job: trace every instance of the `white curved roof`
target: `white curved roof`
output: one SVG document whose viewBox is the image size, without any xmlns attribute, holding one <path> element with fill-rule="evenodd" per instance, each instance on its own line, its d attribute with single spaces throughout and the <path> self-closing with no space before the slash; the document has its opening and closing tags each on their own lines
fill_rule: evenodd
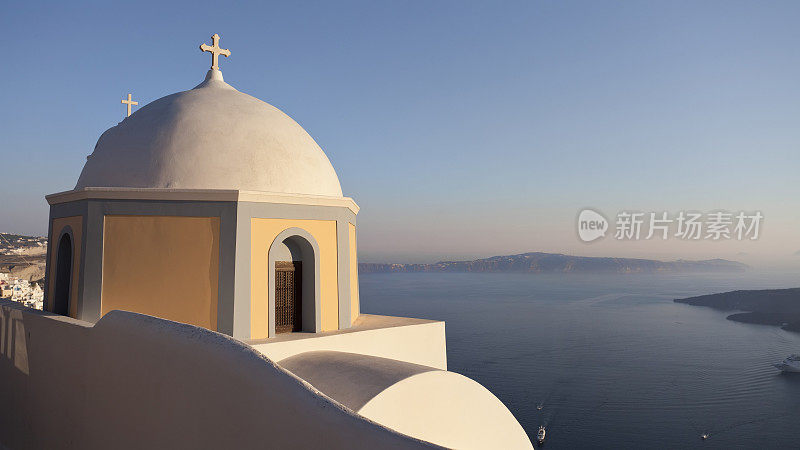
<svg viewBox="0 0 800 450">
<path fill-rule="evenodd" d="M 482 385 L 462 375 L 421 365 L 381 357 L 335 351 L 316 350 L 298 354 L 278 361 L 279 365 L 306 381 L 318 390 L 362 416 L 401 433 L 448 448 L 463 449 L 534 449 L 523 428 L 503 403 Z"/>
<path fill-rule="evenodd" d="M 306 131 L 291 118 L 276 108 L 256 98 L 238 91 L 223 81 L 220 71 L 210 70 L 203 83 L 193 89 L 163 97 L 141 108 L 101 136 L 93 153 L 89 156 L 75 188 L 103 187 L 194 189 L 219 189 L 343 197 L 339 180 L 327 156 Z"/>
</svg>

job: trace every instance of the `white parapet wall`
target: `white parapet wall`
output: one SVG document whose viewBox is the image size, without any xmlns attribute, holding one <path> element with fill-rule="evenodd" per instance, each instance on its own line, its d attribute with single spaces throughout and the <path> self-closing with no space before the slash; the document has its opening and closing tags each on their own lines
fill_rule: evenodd
<svg viewBox="0 0 800 450">
<path fill-rule="evenodd" d="M 26 308 L 13 302 L 0 302 L 0 448 L 26 449 L 265 448 L 398 449 L 437 448 L 433 445 L 404 435 L 365 419 L 325 395 L 243 343 L 205 329 L 128 312 L 112 311 L 94 325 Z"/>
<path fill-rule="evenodd" d="M 445 322 L 420 319 L 362 314 L 351 329 L 324 333 L 295 333 L 280 335 L 275 338 L 248 342 L 251 346 L 273 361 L 279 361 L 298 354 L 313 351 L 338 351 L 386 358 L 431 367 L 442 370 L 447 370 L 445 330 Z"/>
</svg>

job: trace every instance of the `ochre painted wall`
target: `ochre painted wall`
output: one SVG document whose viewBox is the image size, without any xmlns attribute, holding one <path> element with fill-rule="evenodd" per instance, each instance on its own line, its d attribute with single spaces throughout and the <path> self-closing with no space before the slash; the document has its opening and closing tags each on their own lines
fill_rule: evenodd
<svg viewBox="0 0 800 450">
<path fill-rule="evenodd" d="M 349 242 L 350 280 L 350 297 L 351 305 L 350 309 L 351 319 L 351 323 L 355 321 L 358 317 L 360 312 L 358 274 L 357 252 L 356 227 L 352 223 L 348 223 L 349 235 Z"/>
<path fill-rule="evenodd" d="M 253 218 L 251 222 L 251 339 L 260 339 L 268 337 L 268 307 L 269 271 L 275 269 L 268 267 L 269 249 L 278 234 L 289 228 L 296 227 L 306 230 L 317 242 L 320 252 L 320 269 L 321 321 L 322 331 L 338 330 L 338 273 L 336 220 L 273 219 Z"/>
<path fill-rule="evenodd" d="M 54 292 L 55 280 L 56 261 L 58 252 L 58 240 L 64 227 L 69 226 L 72 231 L 73 246 L 72 277 L 69 310 L 69 317 L 77 318 L 78 289 L 80 278 L 81 245 L 82 241 L 82 216 L 72 216 L 68 217 L 54 219 L 52 225 L 52 233 L 48 241 L 51 248 L 48 275 L 48 294 L 46 310 L 51 310 Z"/>
<path fill-rule="evenodd" d="M 104 220 L 101 314 L 105 314 L 112 310 L 126 310 L 199 326 L 212 330 L 217 330 L 217 317 L 219 270 L 220 218 L 213 217 L 140 216 L 107 215 Z"/>
</svg>

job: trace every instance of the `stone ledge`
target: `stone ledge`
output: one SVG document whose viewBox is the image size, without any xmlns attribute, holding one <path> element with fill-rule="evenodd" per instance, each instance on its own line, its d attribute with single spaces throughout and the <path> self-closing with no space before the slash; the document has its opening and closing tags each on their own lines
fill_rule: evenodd
<svg viewBox="0 0 800 450">
<path fill-rule="evenodd" d="M 253 191 L 215 189 L 173 189 L 151 188 L 88 187 L 79 189 L 50 194 L 45 197 L 50 205 L 88 199 L 115 200 L 155 200 L 178 201 L 197 201 L 270 203 L 341 207 L 345 207 L 357 214 L 360 208 L 351 197 L 335 197 L 281 193 Z"/>
</svg>

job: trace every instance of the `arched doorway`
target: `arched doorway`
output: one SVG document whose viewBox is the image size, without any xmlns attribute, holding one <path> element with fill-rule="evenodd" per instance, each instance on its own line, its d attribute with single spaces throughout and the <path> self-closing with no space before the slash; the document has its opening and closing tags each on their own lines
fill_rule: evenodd
<svg viewBox="0 0 800 450">
<path fill-rule="evenodd" d="M 61 315 L 69 315 L 70 293 L 71 289 L 73 252 L 71 236 L 66 233 L 61 236 L 58 246 L 56 260 L 56 274 L 54 290 L 54 299 L 52 312 Z"/>
<path fill-rule="evenodd" d="M 317 243 L 309 233 L 299 228 L 291 228 L 279 234 L 273 242 L 269 250 L 270 289 L 269 296 L 269 310 L 270 335 L 291 332 L 315 332 L 320 330 L 319 253 Z"/>
</svg>

